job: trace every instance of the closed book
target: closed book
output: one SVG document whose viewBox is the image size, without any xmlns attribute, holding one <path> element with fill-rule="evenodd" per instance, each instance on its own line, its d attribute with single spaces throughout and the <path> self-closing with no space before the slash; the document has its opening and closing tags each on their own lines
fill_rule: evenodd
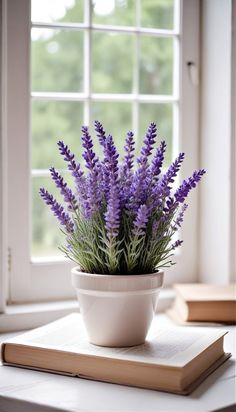
<svg viewBox="0 0 236 412">
<path fill-rule="evenodd" d="M 180 322 L 215 322 L 232 324 L 236 323 L 236 284 L 224 285 L 200 284 L 176 284 L 174 286 L 176 293 L 176 298 L 172 308 L 168 312 L 171 317 Z"/>
<path fill-rule="evenodd" d="M 231 355 L 224 353 L 223 344 L 225 332 L 217 329 L 173 327 L 166 329 L 160 328 L 158 322 L 154 320 L 146 342 L 141 345 L 131 347 L 117 348 L 100 347 L 89 343 L 83 325 L 80 314 L 74 313 L 47 325 L 25 333 L 9 340 L 2 344 L 1 352 L 3 364 L 35 369 L 96 380 L 182 394 L 188 394 L 206 377 Z"/>
</svg>

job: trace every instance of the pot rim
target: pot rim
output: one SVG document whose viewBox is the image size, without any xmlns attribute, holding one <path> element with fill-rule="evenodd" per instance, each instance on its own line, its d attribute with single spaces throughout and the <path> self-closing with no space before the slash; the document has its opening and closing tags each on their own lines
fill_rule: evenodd
<svg viewBox="0 0 236 412">
<path fill-rule="evenodd" d="M 127 278 L 133 279 L 137 277 L 138 278 L 148 278 L 154 276 L 154 277 L 159 276 L 163 276 L 164 272 L 163 270 L 150 273 L 146 274 L 140 274 L 126 275 L 128 274 L 121 275 L 101 274 L 94 273 L 84 272 L 80 270 L 79 266 L 77 266 L 72 268 L 71 272 L 75 275 L 83 276 L 88 277 L 102 278 L 122 279 L 129 279 Z"/>
<path fill-rule="evenodd" d="M 91 291 L 95 291 L 98 293 L 104 292 L 109 293 L 122 293 L 132 292 L 150 291 L 147 293 L 152 293 L 156 290 L 162 288 L 163 282 L 164 272 L 158 272 L 150 274 L 132 275 L 108 275 L 92 274 L 80 271 L 78 267 L 76 267 L 71 270 L 72 276 L 72 283 L 76 290 L 83 293 L 87 293 L 91 294 Z"/>
</svg>

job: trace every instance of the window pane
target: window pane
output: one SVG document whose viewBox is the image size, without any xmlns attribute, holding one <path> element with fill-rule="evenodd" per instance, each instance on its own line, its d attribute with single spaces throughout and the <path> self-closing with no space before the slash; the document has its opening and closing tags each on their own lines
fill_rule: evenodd
<svg viewBox="0 0 236 412">
<path fill-rule="evenodd" d="M 124 26 L 131 26 L 135 25 L 135 0 L 125 0 L 127 1 L 119 0 L 93 0 L 92 9 L 92 15 L 93 23 L 96 24 L 121 25 Z"/>
<path fill-rule="evenodd" d="M 141 26 L 146 27 L 158 28 L 163 29 L 173 29 L 174 11 L 174 0 L 141 0 Z"/>
<path fill-rule="evenodd" d="M 59 92 L 79 92 L 83 90 L 83 33 L 76 31 L 61 31 L 50 29 L 38 29 L 34 28 L 31 33 L 32 41 L 32 48 L 31 52 L 32 58 L 31 62 L 32 68 L 32 90 L 48 92 L 52 91 Z"/>
<path fill-rule="evenodd" d="M 32 21 L 39 22 L 44 22 L 48 23 L 53 22 L 83 22 L 84 14 L 84 0 L 31 0 L 31 17 Z"/>
<path fill-rule="evenodd" d="M 93 92 L 108 93 L 128 93 L 132 92 L 133 59 L 134 57 L 134 35 L 111 33 L 99 33 L 95 32 L 92 37 L 93 41 L 93 55 L 92 88 Z"/>
<path fill-rule="evenodd" d="M 81 149 L 80 132 L 83 121 L 83 104 L 79 102 L 33 101 L 32 104 L 32 169 L 47 169 L 52 165 L 58 168 L 64 168 L 65 164 L 57 149 L 57 144 L 58 140 L 63 140 L 80 159 L 81 153 Z"/>
<path fill-rule="evenodd" d="M 140 130 L 139 135 L 140 137 L 138 147 L 139 152 L 142 144 L 143 136 L 145 135 L 147 128 L 151 122 L 155 122 L 157 125 L 158 134 L 157 132 L 157 142 L 160 142 L 161 140 L 165 140 L 167 144 L 167 149 L 165 157 L 165 165 L 168 165 L 172 160 L 172 147 L 173 125 L 173 104 L 148 104 L 140 104 L 140 111 L 139 115 L 140 121 L 139 126 Z"/>
<path fill-rule="evenodd" d="M 173 88 L 173 39 L 167 38 L 161 38 L 145 36 L 141 36 L 140 41 L 140 92 L 144 94 L 172 94 Z"/>
<path fill-rule="evenodd" d="M 31 253 L 33 257 L 63 256 L 63 253 L 57 248 L 60 246 L 65 245 L 65 236 L 61 233 L 58 221 L 49 208 L 40 197 L 39 192 L 40 187 L 44 187 L 46 189 L 56 198 L 59 203 L 64 204 L 59 191 L 50 177 L 33 177 L 32 180 L 32 249 Z M 68 172 L 63 174 L 62 174 L 71 189 L 73 189 L 73 184 L 72 179 Z"/>
<path fill-rule="evenodd" d="M 132 127 L 132 118 L 131 105 L 130 103 L 104 102 L 92 102 L 92 120 L 99 120 L 103 124 L 107 134 L 111 134 L 120 153 L 122 153 L 126 134 Z M 102 151 L 96 146 L 99 154 Z"/>
</svg>

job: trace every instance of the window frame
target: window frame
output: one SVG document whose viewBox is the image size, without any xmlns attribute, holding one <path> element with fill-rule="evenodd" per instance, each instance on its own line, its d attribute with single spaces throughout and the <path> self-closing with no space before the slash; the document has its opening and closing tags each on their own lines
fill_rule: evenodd
<svg viewBox="0 0 236 412">
<path fill-rule="evenodd" d="M 70 280 L 70 269 L 74 264 L 63 260 L 57 261 L 31 262 L 30 257 L 30 234 L 29 219 L 31 215 L 29 194 L 30 194 L 30 118 L 30 65 L 24 63 L 30 60 L 30 0 L 24 0 L 7 2 L 3 0 L 7 14 L 6 36 L 7 40 L 7 60 L 6 93 L 7 99 L 5 143 L 7 147 L 8 155 L 7 180 L 4 176 L 5 184 L 8 188 L 8 231 L 7 235 L 9 248 L 8 294 L 7 299 L 8 303 L 26 302 L 72 298 L 74 294 Z M 192 2 L 185 0 L 180 0 L 180 32 L 178 36 L 180 43 L 180 57 L 179 68 L 180 83 L 179 97 L 176 101 L 179 107 L 179 132 L 180 138 L 175 150 L 185 151 L 187 155 L 181 171 L 181 179 L 191 174 L 192 170 L 199 166 L 199 114 L 198 110 L 199 94 L 198 84 L 194 83 L 189 68 L 188 62 L 192 62 L 199 68 L 199 0 Z M 199 234 L 198 215 L 198 191 L 191 195 L 190 204 L 182 231 L 182 236 L 185 241 L 181 252 L 176 255 L 176 266 L 168 270 L 166 277 L 166 285 L 181 281 L 190 282 L 197 280 L 197 250 Z"/>
</svg>

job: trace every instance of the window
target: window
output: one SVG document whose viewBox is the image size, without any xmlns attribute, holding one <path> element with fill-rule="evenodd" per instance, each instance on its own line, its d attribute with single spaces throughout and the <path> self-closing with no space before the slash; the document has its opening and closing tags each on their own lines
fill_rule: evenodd
<svg viewBox="0 0 236 412">
<path fill-rule="evenodd" d="M 198 107 L 198 88 L 193 80 L 187 63 L 192 61 L 198 66 L 198 2 L 171 0 L 116 0 L 108 1 L 96 0 L 32 1 L 32 24 L 30 16 L 30 0 L 7 2 L 8 23 L 7 28 L 8 54 L 7 59 L 8 74 L 7 83 L 8 107 L 7 129 L 9 142 L 8 149 L 8 222 L 9 230 L 8 234 L 10 269 L 9 301 L 16 302 L 66 298 L 73 296 L 69 275 L 71 264 L 58 255 L 55 246 L 59 241 L 57 225 L 39 198 L 38 193 L 39 186 L 47 186 L 53 193 L 47 169 L 51 164 L 61 169 L 64 165 L 56 154 L 56 141 L 62 137 L 80 157 L 80 127 L 82 123 L 92 125 L 93 120 L 97 119 L 103 122 L 106 129 L 113 134 L 121 150 L 126 131 L 133 129 L 137 138 L 136 145 L 139 151 L 145 129 L 149 122 L 154 120 L 158 122 L 159 135 L 167 140 L 169 151 L 167 157 L 168 163 L 180 149 L 188 152 L 188 157 L 182 170 L 182 176 L 187 176 L 198 163 L 198 142 L 197 129 Z M 186 245 L 176 257 L 178 264 L 169 271 L 169 283 L 180 280 L 194 280 L 196 275 L 197 203 L 195 198 L 187 215 L 183 233 Z"/>
</svg>

